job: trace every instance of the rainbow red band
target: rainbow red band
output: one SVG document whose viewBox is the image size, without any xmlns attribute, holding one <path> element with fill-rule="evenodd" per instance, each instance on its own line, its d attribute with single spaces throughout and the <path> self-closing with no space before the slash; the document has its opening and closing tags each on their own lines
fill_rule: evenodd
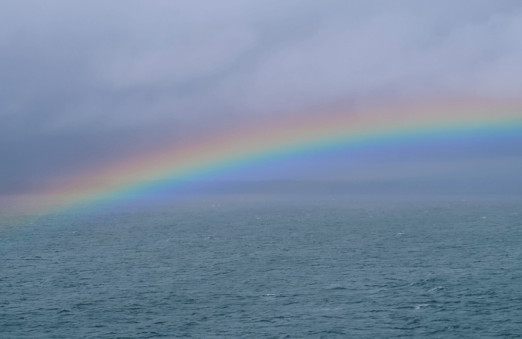
<svg viewBox="0 0 522 339">
<path fill-rule="evenodd" d="M 335 147 L 365 147 L 402 138 L 418 142 L 424 138 L 441 138 L 475 130 L 490 131 L 489 135 L 501 135 L 507 130 L 522 132 L 522 104 L 482 104 L 473 105 L 433 106 L 425 108 L 403 107 L 370 111 L 340 111 L 333 113 L 318 114 L 284 120 L 278 118 L 261 125 L 247 126 L 210 137 L 199 137 L 181 144 L 170 145 L 161 150 L 103 167 L 94 172 L 79 176 L 70 182 L 41 195 L 41 199 L 46 201 L 44 211 L 55 211 L 107 200 L 125 199 L 130 196 L 139 196 L 141 192 L 148 192 L 177 180 L 197 180 L 213 173 L 278 157 L 285 157 L 308 152 L 318 152 Z"/>
</svg>

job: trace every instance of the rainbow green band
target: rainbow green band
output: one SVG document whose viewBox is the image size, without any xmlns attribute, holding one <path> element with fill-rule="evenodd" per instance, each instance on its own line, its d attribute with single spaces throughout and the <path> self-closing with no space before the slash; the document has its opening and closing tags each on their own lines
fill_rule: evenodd
<svg viewBox="0 0 522 339">
<path fill-rule="evenodd" d="M 476 132 L 493 138 L 508 133 L 522 134 L 522 105 L 483 104 L 479 105 L 454 105 L 449 107 L 407 108 L 364 112 L 350 111 L 309 115 L 290 119 L 277 119 L 261 124 L 240 128 L 206 137 L 201 136 L 190 141 L 168 146 L 155 152 L 137 156 L 80 176 L 63 186 L 42 194 L 42 201 L 46 201 L 45 212 L 58 211 L 88 204 L 130 198 L 181 181 L 199 180 L 219 172 L 260 163 L 273 159 L 290 157 L 309 152 L 319 152 L 341 147 L 373 147 L 398 140 L 414 142 L 425 139 L 441 138 Z"/>
</svg>

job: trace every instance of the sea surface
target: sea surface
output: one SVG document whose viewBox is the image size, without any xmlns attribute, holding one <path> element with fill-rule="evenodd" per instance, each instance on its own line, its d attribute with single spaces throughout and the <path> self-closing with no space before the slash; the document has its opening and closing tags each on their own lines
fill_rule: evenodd
<svg viewBox="0 0 522 339">
<path fill-rule="evenodd" d="M 514 199 L 347 199 L 333 198 L 287 199 L 266 197 L 225 199 L 213 197 L 199 200 L 102 209 L 88 212 L 65 212 L 36 218 L 0 215 L 0 338 L 237 338 L 403 338 L 473 338 L 522 337 L 522 202 Z"/>
</svg>

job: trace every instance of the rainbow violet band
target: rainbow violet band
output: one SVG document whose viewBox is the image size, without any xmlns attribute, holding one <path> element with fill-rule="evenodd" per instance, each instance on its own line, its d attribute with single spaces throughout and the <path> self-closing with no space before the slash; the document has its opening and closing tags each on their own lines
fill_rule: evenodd
<svg viewBox="0 0 522 339">
<path fill-rule="evenodd" d="M 217 172 L 253 165 L 279 158 L 286 158 L 310 152 L 322 152 L 333 148 L 352 147 L 371 147 L 396 140 L 415 142 L 428 138 L 446 138 L 462 134 L 479 132 L 490 137 L 500 136 L 508 131 L 522 134 L 522 103 L 487 103 L 481 102 L 472 104 L 435 105 L 420 107 L 397 107 L 390 109 L 368 110 L 341 110 L 334 112 L 324 112 L 283 119 L 279 118 L 207 136 L 199 136 L 185 142 L 167 146 L 154 152 L 138 155 L 132 159 L 125 159 L 78 176 L 72 180 L 41 195 L 41 204 L 44 212 L 57 211 L 107 201 L 121 200 L 145 194 L 180 181 L 200 180 Z"/>
</svg>

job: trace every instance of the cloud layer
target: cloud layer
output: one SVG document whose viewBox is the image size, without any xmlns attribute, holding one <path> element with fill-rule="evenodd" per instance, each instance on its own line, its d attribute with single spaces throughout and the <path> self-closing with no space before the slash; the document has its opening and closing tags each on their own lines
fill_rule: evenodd
<svg viewBox="0 0 522 339">
<path fill-rule="evenodd" d="M 483 98 L 511 99 L 519 96 L 522 88 L 522 6 L 519 1 L 301 1 L 282 1 L 209 1 L 97 1 L 81 2 L 59 1 L 5 1 L 0 6 L 0 133 L 0 191 L 32 186 L 35 181 L 52 181 L 90 166 L 137 152 L 145 152 L 166 140 L 184 139 L 195 133 L 286 113 L 298 114 L 317 107 L 370 105 L 422 99 Z"/>
</svg>

